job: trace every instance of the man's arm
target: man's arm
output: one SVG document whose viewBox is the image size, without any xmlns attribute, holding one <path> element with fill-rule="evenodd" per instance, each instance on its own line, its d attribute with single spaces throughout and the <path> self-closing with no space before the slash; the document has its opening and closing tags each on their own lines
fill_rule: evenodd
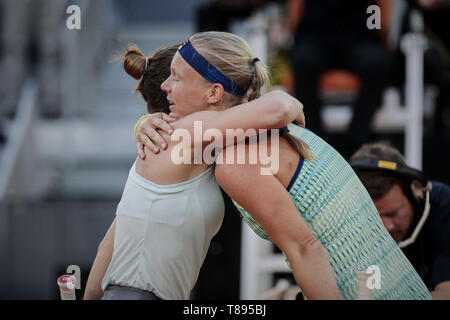
<svg viewBox="0 0 450 320">
<path fill-rule="evenodd" d="M 434 300 L 450 300 L 450 281 L 445 281 L 438 284 L 431 293 L 432 296 Z"/>
<path fill-rule="evenodd" d="M 305 4 L 305 0 L 289 0 L 287 1 L 286 10 L 286 18 L 287 28 L 294 36 L 295 34 L 298 26 L 303 16 L 304 12 Z"/>
<path fill-rule="evenodd" d="M 111 260 L 113 252 L 115 228 L 116 224 L 116 219 L 114 219 L 104 238 L 99 245 L 97 254 L 90 272 L 85 291 L 83 299 L 86 300 L 97 300 L 101 299 L 103 295 L 103 291 L 101 287 L 101 283 Z"/>
<path fill-rule="evenodd" d="M 328 254 L 298 212 L 292 200 L 283 186 L 273 175 L 260 175 L 261 165 L 243 165 L 217 164 L 215 171 L 216 179 L 227 194 L 249 212 L 252 216 L 264 229 L 273 241 L 285 254 L 290 263 L 297 283 L 308 299 L 341 299 L 337 286 L 336 280 L 330 264 Z"/>
<path fill-rule="evenodd" d="M 432 189 L 430 193 L 431 210 L 429 220 L 432 216 L 434 220 L 430 222 L 434 226 L 430 231 L 431 240 L 429 245 L 434 244 L 432 249 L 435 253 L 435 256 L 432 267 L 432 274 L 433 284 L 436 284 L 434 288 L 431 292 L 433 299 L 439 300 L 442 299 L 450 300 L 450 186 L 444 183 L 436 181 L 432 181 Z"/>
<path fill-rule="evenodd" d="M 381 13 L 381 27 L 378 31 L 383 46 L 388 52 L 390 48 L 389 37 L 390 23 L 391 19 L 392 11 L 393 4 L 392 4 L 391 0 L 376 0 L 375 3 L 379 6 Z"/>
</svg>

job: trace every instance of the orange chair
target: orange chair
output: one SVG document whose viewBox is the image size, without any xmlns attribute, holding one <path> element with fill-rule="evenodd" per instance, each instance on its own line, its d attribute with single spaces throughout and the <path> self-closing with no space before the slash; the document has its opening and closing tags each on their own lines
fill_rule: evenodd
<svg viewBox="0 0 450 320">
<path fill-rule="evenodd" d="M 359 90 L 361 83 L 360 78 L 355 74 L 343 69 L 332 69 L 322 74 L 319 79 L 319 87 L 321 91 L 335 91 L 356 92 Z"/>
<path fill-rule="evenodd" d="M 331 69 L 322 74 L 319 80 L 319 85 L 320 91 L 324 92 L 328 91 L 337 92 L 341 91 L 347 93 L 356 93 L 359 89 L 361 85 L 361 82 L 358 76 L 344 69 Z M 375 3 L 380 7 L 381 17 L 381 23 L 382 29 L 386 32 L 381 36 L 387 36 L 389 30 L 393 4 L 392 0 L 375 0 Z M 299 0 L 295 1 L 288 1 L 288 10 L 298 12 L 298 15 L 288 16 L 294 21 L 302 17 L 305 5 L 303 0 Z M 294 81 L 292 72 L 290 71 L 282 77 L 281 84 L 284 88 L 290 92 L 294 92 Z"/>
<path fill-rule="evenodd" d="M 319 79 L 319 87 L 321 91 L 331 91 L 335 92 L 339 91 L 348 92 L 356 92 L 359 90 L 361 83 L 360 78 L 355 74 L 343 69 L 331 69 L 321 75 Z M 281 81 L 281 85 L 289 92 L 294 92 L 294 83 L 293 72 L 289 69 L 282 77 Z"/>
</svg>

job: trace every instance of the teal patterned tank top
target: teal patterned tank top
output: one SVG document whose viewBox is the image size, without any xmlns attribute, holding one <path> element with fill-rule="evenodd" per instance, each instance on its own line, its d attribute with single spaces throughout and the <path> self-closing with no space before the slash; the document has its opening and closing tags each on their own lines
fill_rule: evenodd
<svg viewBox="0 0 450 320">
<path fill-rule="evenodd" d="M 356 299 L 358 294 L 357 271 L 365 271 L 371 266 L 378 267 L 380 278 L 380 288 L 375 287 L 372 292 L 372 299 L 395 300 L 432 299 L 429 291 L 413 267 L 385 228 L 375 206 L 368 193 L 351 167 L 339 153 L 322 139 L 310 131 L 294 124 L 288 124 L 289 133 L 307 142 L 315 158 L 311 161 L 301 159 L 296 172 L 288 188 L 289 193 L 295 204 L 298 211 L 328 253 L 341 295 L 344 299 Z M 243 219 L 260 237 L 270 241 L 269 236 L 257 222 L 239 204 L 235 203 L 240 212 Z"/>
</svg>

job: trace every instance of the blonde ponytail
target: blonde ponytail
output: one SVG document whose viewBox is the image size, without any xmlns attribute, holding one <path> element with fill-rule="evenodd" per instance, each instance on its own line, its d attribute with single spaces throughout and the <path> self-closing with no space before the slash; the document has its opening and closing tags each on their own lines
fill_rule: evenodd
<svg viewBox="0 0 450 320">
<path fill-rule="evenodd" d="M 255 62 L 253 58 L 249 63 L 252 73 L 251 79 L 250 80 L 250 84 L 244 96 L 241 100 L 240 103 L 248 102 L 256 99 L 260 97 L 262 90 L 267 90 L 269 82 L 268 69 L 260 60 L 256 61 Z"/>
<path fill-rule="evenodd" d="M 280 136 L 286 139 L 298 154 L 305 159 L 310 161 L 314 159 L 314 157 L 311 150 L 310 149 L 308 144 L 302 140 L 292 135 L 282 128 L 280 131 Z"/>
</svg>

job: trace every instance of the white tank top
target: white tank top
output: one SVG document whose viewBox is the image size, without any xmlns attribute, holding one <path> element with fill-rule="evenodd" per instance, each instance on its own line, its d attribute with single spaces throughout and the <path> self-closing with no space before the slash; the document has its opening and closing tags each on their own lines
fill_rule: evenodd
<svg viewBox="0 0 450 320">
<path fill-rule="evenodd" d="M 151 291 L 163 299 L 189 299 L 191 291 L 195 284 L 209 247 L 211 239 L 218 231 L 222 223 L 224 214 L 224 201 L 218 184 L 215 179 L 213 166 L 209 168 L 197 177 L 184 182 L 168 185 L 158 185 L 136 174 L 135 163 L 130 171 L 121 200 L 116 211 L 116 224 L 113 254 L 111 261 L 102 282 L 102 289 L 105 290 L 108 285 L 121 285 Z"/>
</svg>

